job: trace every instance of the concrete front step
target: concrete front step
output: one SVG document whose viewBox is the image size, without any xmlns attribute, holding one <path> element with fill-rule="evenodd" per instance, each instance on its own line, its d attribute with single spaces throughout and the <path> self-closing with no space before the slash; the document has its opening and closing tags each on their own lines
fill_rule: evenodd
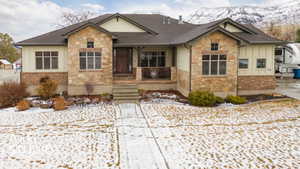
<svg viewBox="0 0 300 169">
<path fill-rule="evenodd" d="M 135 97 L 139 97 L 139 93 L 114 93 L 114 97 L 130 97 L 128 96 Z"/>
<path fill-rule="evenodd" d="M 136 83 L 134 84 L 122 85 L 124 84 L 120 85 L 114 85 L 113 90 L 114 101 L 115 99 L 117 102 L 122 101 L 122 103 L 136 103 L 138 102 L 140 98 Z"/>
</svg>

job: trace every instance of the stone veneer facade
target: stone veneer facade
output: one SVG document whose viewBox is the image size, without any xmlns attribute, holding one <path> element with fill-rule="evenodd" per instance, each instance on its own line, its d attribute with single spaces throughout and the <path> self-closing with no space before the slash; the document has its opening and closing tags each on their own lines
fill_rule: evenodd
<svg viewBox="0 0 300 169">
<path fill-rule="evenodd" d="M 36 95 L 36 88 L 40 83 L 41 78 L 48 77 L 52 80 L 55 80 L 58 84 L 58 93 L 62 92 L 67 90 L 68 80 L 68 73 L 66 72 L 22 72 L 21 75 L 21 82 L 25 83 L 28 87 L 28 92 L 32 94 L 32 95 Z"/>
<path fill-rule="evenodd" d="M 105 93 L 111 93 L 112 89 L 113 74 L 112 73 L 112 36 L 102 32 L 92 27 L 87 27 L 69 36 L 68 41 L 68 93 L 71 95 L 82 95 L 86 94 L 85 84 L 88 83 L 92 84 L 94 87 L 94 94 Z M 79 50 L 95 50 L 93 49 L 87 49 L 86 47 L 88 39 L 93 39 L 95 49 L 101 50 L 101 69 L 97 70 L 80 70 L 79 65 Z"/>
<path fill-rule="evenodd" d="M 238 76 L 238 93 L 239 95 L 243 95 L 267 93 L 272 93 L 273 91 L 276 87 L 276 80 L 275 76 Z"/>
<path fill-rule="evenodd" d="M 237 95 L 237 68 L 238 46 L 238 42 L 230 37 L 220 32 L 214 32 L 200 39 L 195 41 L 192 46 L 192 60 L 191 89 L 192 91 L 197 90 L 202 90 L 214 92 L 215 94 L 220 96 L 233 95 Z M 225 54 L 227 57 L 226 75 L 202 75 L 202 55 L 206 54 Z M 211 42 L 219 42 L 219 51 L 211 51 Z"/>
</svg>

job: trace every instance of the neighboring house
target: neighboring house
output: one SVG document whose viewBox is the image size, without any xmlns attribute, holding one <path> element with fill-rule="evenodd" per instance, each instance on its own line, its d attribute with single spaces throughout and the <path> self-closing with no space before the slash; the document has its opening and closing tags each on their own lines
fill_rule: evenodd
<svg viewBox="0 0 300 169">
<path fill-rule="evenodd" d="M 0 69 L 4 69 L 8 70 L 13 68 L 12 65 L 8 60 L 4 59 L 0 59 Z"/>
<path fill-rule="evenodd" d="M 188 23 L 158 14 L 116 14 L 107 14 L 26 40 L 20 42 L 15 45 L 22 46 L 22 81 L 28 84 L 32 93 L 42 77 L 47 76 L 59 82 L 59 91 L 67 91 L 71 95 L 80 95 L 87 94 L 84 84 L 89 83 L 94 86 L 94 94 L 111 93 L 114 85 L 123 84 L 137 84 L 138 88 L 149 90 L 165 90 L 174 89 L 179 91 L 186 96 L 193 90 L 209 90 L 220 96 L 266 93 L 272 92 L 276 86 L 274 70 L 274 55 L 275 47 L 283 42 L 266 35 L 252 25 L 242 25 L 228 18 L 205 24 L 197 25 Z"/>
<path fill-rule="evenodd" d="M 13 63 L 13 68 L 16 70 L 21 70 L 22 64 L 22 59 L 20 58 Z"/>
</svg>

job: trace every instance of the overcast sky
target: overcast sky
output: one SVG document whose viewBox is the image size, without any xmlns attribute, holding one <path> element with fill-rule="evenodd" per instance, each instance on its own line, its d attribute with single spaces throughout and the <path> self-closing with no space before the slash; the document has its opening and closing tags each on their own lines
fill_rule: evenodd
<svg viewBox="0 0 300 169">
<path fill-rule="evenodd" d="M 0 0 L 0 32 L 10 34 L 16 42 L 22 40 L 33 37 L 58 28 L 55 25 L 64 11 L 72 11 L 89 10 L 100 14 L 105 13 L 112 13 L 116 12 L 123 13 L 159 13 L 178 18 L 178 15 L 188 16 L 193 11 L 200 7 L 215 7 L 249 5 L 261 5 L 274 3 L 283 0 Z"/>
</svg>

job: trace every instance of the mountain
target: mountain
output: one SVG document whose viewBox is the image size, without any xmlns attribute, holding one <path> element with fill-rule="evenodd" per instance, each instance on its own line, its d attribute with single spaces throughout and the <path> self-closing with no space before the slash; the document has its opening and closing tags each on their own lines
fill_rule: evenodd
<svg viewBox="0 0 300 169">
<path fill-rule="evenodd" d="M 261 6 L 253 5 L 242 6 L 228 7 L 221 7 L 211 8 L 203 7 L 197 10 L 188 17 L 187 21 L 192 22 L 190 23 L 200 24 L 209 22 L 224 18 L 229 17 L 238 22 L 246 24 L 254 24 L 259 25 L 269 23 L 271 22 L 279 24 L 291 24 L 300 23 L 300 0 L 269 0 L 270 3 Z"/>
</svg>

